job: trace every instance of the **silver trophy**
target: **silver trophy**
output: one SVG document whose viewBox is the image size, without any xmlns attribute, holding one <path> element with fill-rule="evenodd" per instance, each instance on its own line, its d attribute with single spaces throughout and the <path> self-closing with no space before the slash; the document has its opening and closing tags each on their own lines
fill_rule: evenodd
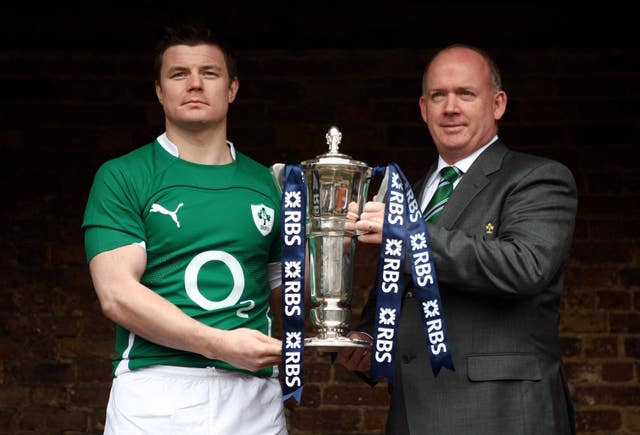
<svg viewBox="0 0 640 435">
<path fill-rule="evenodd" d="M 332 126 L 326 135 L 329 152 L 312 159 L 301 162 L 307 189 L 307 204 L 306 231 L 309 256 L 309 272 L 311 301 L 313 305 L 309 312 L 311 322 L 318 335 L 305 339 L 305 347 L 314 347 L 324 351 L 333 351 L 346 347 L 369 347 L 367 341 L 351 339 L 345 336 L 351 316 L 351 306 L 357 232 L 347 224 L 346 216 L 349 203 L 354 202 L 358 204 L 360 214 L 368 193 L 372 169 L 365 163 L 354 160 L 348 155 L 340 153 L 338 149 L 342 136 L 338 128 Z M 281 187 L 284 164 L 272 165 L 272 170 Z"/>
</svg>

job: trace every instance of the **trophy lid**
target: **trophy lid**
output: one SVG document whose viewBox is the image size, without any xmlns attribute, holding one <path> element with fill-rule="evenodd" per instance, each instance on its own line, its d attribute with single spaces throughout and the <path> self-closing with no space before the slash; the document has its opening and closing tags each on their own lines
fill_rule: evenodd
<svg viewBox="0 0 640 435">
<path fill-rule="evenodd" d="M 325 135 L 329 149 L 327 153 L 316 156 L 316 159 L 312 159 L 301 162 L 302 166 L 306 167 L 321 164 L 355 166 L 365 168 L 369 166 L 366 163 L 352 159 L 351 155 L 340 153 L 338 149 L 341 142 L 342 136 L 341 131 L 335 126 L 331 126 L 326 135 Z"/>
</svg>

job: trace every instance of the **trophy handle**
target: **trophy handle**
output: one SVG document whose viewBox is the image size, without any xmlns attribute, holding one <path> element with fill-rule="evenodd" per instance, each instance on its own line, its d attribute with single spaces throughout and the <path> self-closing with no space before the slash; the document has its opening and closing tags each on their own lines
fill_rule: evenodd
<svg viewBox="0 0 640 435">
<path fill-rule="evenodd" d="M 281 193 L 282 193 L 284 185 L 285 167 L 285 163 L 274 163 L 270 168 L 271 173 L 274 180 Z"/>
<path fill-rule="evenodd" d="M 388 181 L 389 168 L 387 167 L 385 170 L 385 172 L 378 191 L 375 196 L 376 196 L 376 201 L 379 202 L 384 202 L 387 191 Z"/>
</svg>

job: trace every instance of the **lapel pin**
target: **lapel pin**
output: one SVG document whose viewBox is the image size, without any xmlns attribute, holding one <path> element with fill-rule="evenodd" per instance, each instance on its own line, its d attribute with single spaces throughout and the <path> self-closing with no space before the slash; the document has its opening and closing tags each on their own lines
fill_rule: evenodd
<svg viewBox="0 0 640 435">
<path fill-rule="evenodd" d="M 494 230 L 494 225 L 491 223 L 487 223 L 485 227 L 486 230 L 486 234 L 493 234 Z"/>
</svg>

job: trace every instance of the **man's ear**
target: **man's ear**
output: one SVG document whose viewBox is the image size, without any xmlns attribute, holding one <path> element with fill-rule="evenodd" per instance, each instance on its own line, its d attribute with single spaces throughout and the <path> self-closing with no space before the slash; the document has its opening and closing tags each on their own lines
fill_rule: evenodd
<svg viewBox="0 0 640 435">
<path fill-rule="evenodd" d="M 427 123 L 427 117 L 428 119 L 427 112 L 427 103 L 426 99 L 422 94 L 419 99 L 419 104 L 421 115 L 422 118 L 425 123 Z"/>
<path fill-rule="evenodd" d="M 237 95 L 237 93 L 239 89 L 239 80 L 236 76 L 230 83 L 228 93 L 228 103 L 232 103 L 235 99 Z"/>
<path fill-rule="evenodd" d="M 498 91 L 494 97 L 494 119 L 497 121 L 501 119 L 504 114 L 506 110 L 507 104 L 507 94 L 503 91 Z"/>
<path fill-rule="evenodd" d="M 155 89 L 156 95 L 158 100 L 161 105 L 163 104 L 163 100 L 162 89 L 160 84 L 158 80 L 156 80 L 155 83 Z"/>
</svg>

